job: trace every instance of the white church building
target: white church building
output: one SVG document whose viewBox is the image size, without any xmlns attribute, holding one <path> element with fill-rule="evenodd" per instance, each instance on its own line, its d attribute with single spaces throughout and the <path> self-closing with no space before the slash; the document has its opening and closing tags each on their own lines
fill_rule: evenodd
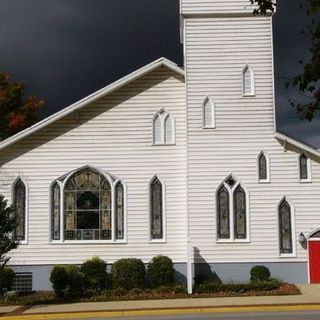
<svg viewBox="0 0 320 320">
<path fill-rule="evenodd" d="M 141 258 L 146 264 L 156 255 L 167 255 L 173 260 L 178 276 L 188 281 L 189 288 L 195 276 L 210 273 L 224 281 L 245 281 L 249 279 L 250 268 L 257 264 L 269 267 L 273 276 L 292 283 L 320 283 L 320 151 L 276 131 L 275 115 L 272 16 L 253 16 L 249 0 L 181 0 L 181 33 L 184 46 L 185 65 L 181 67 L 163 57 L 155 61 L 0 143 L 0 192 L 16 207 L 19 223 L 16 234 L 22 243 L 11 254 L 10 266 L 36 290 L 51 289 L 49 274 L 55 264 L 80 264 L 89 257 L 98 256 L 110 264 L 121 258 Z"/>
</svg>

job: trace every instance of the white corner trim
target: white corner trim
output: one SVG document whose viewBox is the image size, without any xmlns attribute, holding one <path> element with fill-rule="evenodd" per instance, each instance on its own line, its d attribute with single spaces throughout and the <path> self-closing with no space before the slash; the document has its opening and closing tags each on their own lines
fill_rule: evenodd
<svg viewBox="0 0 320 320">
<path fill-rule="evenodd" d="M 13 144 L 27 136 L 33 133 L 70 114 L 75 111 L 80 109 L 97 100 L 117 90 L 150 72 L 162 66 L 164 66 L 183 77 L 185 77 L 185 73 L 183 69 L 173 62 L 167 59 L 162 57 L 133 72 L 103 88 L 84 98 L 67 107 L 60 111 L 52 115 L 30 127 L 20 132 L 5 140 L 0 143 L 0 150 L 1 150 Z"/>
</svg>

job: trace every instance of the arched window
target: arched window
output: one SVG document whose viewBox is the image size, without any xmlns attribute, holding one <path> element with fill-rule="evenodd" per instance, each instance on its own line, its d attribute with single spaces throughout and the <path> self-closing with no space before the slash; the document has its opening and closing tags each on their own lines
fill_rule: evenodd
<svg viewBox="0 0 320 320">
<path fill-rule="evenodd" d="M 206 97 L 206 98 L 203 102 L 202 106 L 203 120 L 203 128 L 215 128 L 215 105 L 211 97 Z"/>
<path fill-rule="evenodd" d="M 258 157 L 258 169 L 259 181 L 262 182 L 269 182 L 270 178 L 270 174 L 269 169 L 270 171 L 269 164 L 269 160 L 265 154 L 264 152 L 261 152 Z"/>
<path fill-rule="evenodd" d="M 311 177 L 310 176 L 310 161 L 308 157 L 304 154 L 301 154 L 299 158 L 300 177 L 300 181 L 301 180 L 309 181 Z"/>
<path fill-rule="evenodd" d="M 150 230 L 151 234 L 150 236 L 151 240 L 156 240 L 163 239 L 163 188 L 162 184 L 159 179 L 156 177 L 151 181 L 150 188 Z"/>
<path fill-rule="evenodd" d="M 115 229 L 116 239 L 124 239 L 124 189 L 123 185 L 120 180 L 116 185 L 115 188 Z"/>
<path fill-rule="evenodd" d="M 13 188 L 13 204 L 15 212 L 15 214 L 17 218 L 17 226 L 15 231 L 15 235 L 16 239 L 22 241 L 26 240 L 26 214 L 27 206 L 26 208 L 27 196 L 27 191 L 25 183 L 20 179 L 22 178 L 18 178 L 15 182 Z"/>
<path fill-rule="evenodd" d="M 111 188 L 110 184 L 106 178 L 101 174 L 87 168 L 76 173 L 68 179 L 64 189 L 64 217 L 65 221 L 64 228 L 66 240 L 110 240 L 112 236 L 112 211 Z"/>
<path fill-rule="evenodd" d="M 153 144 L 158 145 L 170 144 L 174 144 L 175 142 L 175 125 L 174 118 L 168 113 L 163 110 L 165 109 L 161 109 L 153 118 Z"/>
<path fill-rule="evenodd" d="M 173 120 L 169 114 L 168 113 L 165 119 L 164 126 L 165 130 L 165 143 L 168 144 L 173 144 L 174 142 L 174 137 L 173 128 L 174 130 Z"/>
<path fill-rule="evenodd" d="M 245 192 L 241 186 L 239 185 L 234 192 L 234 238 L 237 239 L 246 239 L 246 197 Z"/>
<path fill-rule="evenodd" d="M 217 205 L 218 203 L 218 238 L 223 239 L 229 239 L 230 237 L 230 206 L 229 193 L 225 186 L 221 186 L 221 187 L 218 192 Z"/>
<path fill-rule="evenodd" d="M 222 183 L 217 192 L 217 238 L 221 240 L 237 241 L 248 240 L 248 215 L 247 194 L 243 187 L 234 178 L 230 176 Z"/>
<path fill-rule="evenodd" d="M 254 73 L 252 69 L 247 65 L 243 70 L 242 73 L 243 92 L 243 95 L 246 96 L 251 96 L 255 95 L 254 75 Z"/>
<path fill-rule="evenodd" d="M 59 182 L 55 182 L 52 187 L 51 190 L 51 236 L 52 240 L 60 240 L 60 228 L 61 202 L 61 198 L 60 187 L 58 183 Z"/>
<path fill-rule="evenodd" d="M 291 214 L 292 216 L 290 204 L 285 200 L 287 199 L 283 199 L 280 204 L 279 207 L 279 227 L 280 253 L 283 254 L 292 254 L 293 252 L 293 245 L 292 238 L 293 240 L 292 231 L 292 220 Z"/>
</svg>

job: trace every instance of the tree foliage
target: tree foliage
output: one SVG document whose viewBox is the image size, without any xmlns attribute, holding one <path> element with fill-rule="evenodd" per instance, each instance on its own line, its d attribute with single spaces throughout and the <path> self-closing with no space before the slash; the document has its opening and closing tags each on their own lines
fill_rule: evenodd
<svg viewBox="0 0 320 320">
<path fill-rule="evenodd" d="M 310 19 L 303 33 L 309 36 L 310 40 L 310 57 L 309 61 L 305 62 L 301 59 L 300 62 L 303 66 L 303 72 L 287 82 L 287 87 L 292 86 L 298 89 L 301 95 L 300 102 L 290 97 L 289 101 L 291 106 L 294 107 L 300 116 L 300 118 L 311 121 L 314 117 L 316 112 L 320 110 L 320 21 L 319 17 L 320 5 L 320 0 L 301 0 L 300 9 L 304 11 Z M 250 0 L 251 4 L 255 4 L 259 7 L 254 10 L 254 14 L 260 14 L 264 15 L 273 12 L 276 4 L 271 0 Z"/>
<path fill-rule="evenodd" d="M 21 82 L 12 83 L 10 75 L 4 73 L 0 73 L 0 111 L 1 115 L 0 120 L 0 140 L 8 137 L 28 127 L 37 121 L 37 111 L 44 105 L 43 100 L 33 95 L 25 96 L 25 84 Z"/>
<path fill-rule="evenodd" d="M 17 225 L 16 215 L 14 213 L 14 209 L 8 205 L 6 200 L 5 200 L 3 195 L 0 195 L 0 269 L 11 259 L 7 255 L 8 252 L 16 248 L 17 248 L 19 242 L 12 237 L 13 234 Z"/>
</svg>

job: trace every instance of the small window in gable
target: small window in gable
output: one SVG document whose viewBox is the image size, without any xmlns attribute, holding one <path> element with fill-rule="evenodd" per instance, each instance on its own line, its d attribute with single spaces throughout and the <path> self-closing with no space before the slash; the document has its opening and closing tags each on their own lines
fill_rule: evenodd
<svg viewBox="0 0 320 320">
<path fill-rule="evenodd" d="M 261 152 L 258 157 L 258 168 L 259 182 L 269 182 L 270 180 L 270 174 L 269 159 L 264 152 Z"/>
<path fill-rule="evenodd" d="M 15 232 L 15 236 L 17 240 L 24 241 L 26 240 L 26 233 L 27 223 L 26 218 L 27 212 L 27 189 L 25 184 L 20 177 L 15 182 L 13 186 L 13 204 L 15 212 L 15 214 L 17 218 L 17 226 Z"/>
<path fill-rule="evenodd" d="M 174 144 L 175 142 L 175 122 L 173 117 L 162 109 L 154 116 L 153 121 L 153 144 L 157 145 Z"/>
<path fill-rule="evenodd" d="M 248 65 L 243 69 L 242 76 L 242 82 L 243 88 L 242 90 L 243 96 L 254 96 L 255 94 L 254 74 L 254 72 L 253 71 Z"/>
<path fill-rule="evenodd" d="M 301 154 L 299 158 L 299 167 L 300 181 L 311 181 L 311 165 L 310 160 L 305 154 Z"/>
<path fill-rule="evenodd" d="M 211 97 L 206 97 L 206 98 L 203 103 L 202 107 L 203 117 L 203 128 L 211 128 L 211 129 L 215 128 L 215 105 Z"/>
</svg>

